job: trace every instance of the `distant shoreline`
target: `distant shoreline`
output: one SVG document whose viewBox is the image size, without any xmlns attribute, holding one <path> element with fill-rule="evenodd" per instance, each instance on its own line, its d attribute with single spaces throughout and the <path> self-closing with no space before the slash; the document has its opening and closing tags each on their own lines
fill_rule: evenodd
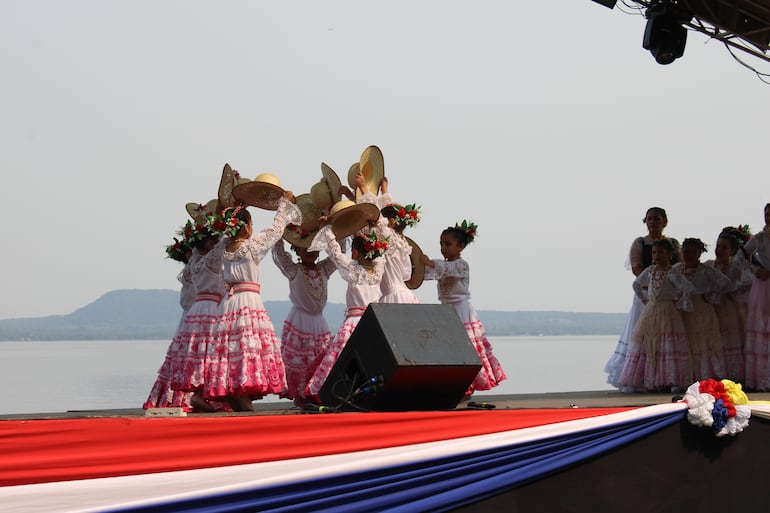
<svg viewBox="0 0 770 513">
<path fill-rule="evenodd" d="M 178 302 L 179 292 L 172 290 L 116 290 L 107 293 L 93 302 L 66 315 L 0 320 L 0 341 L 144 340 L 170 339 L 178 326 L 181 312 Z M 488 336 L 548 336 L 617 335 L 622 331 L 626 313 L 561 312 L 557 311 L 518 311 L 478 310 Z M 266 301 L 265 306 L 278 334 L 291 305 L 288 301 Z M 345 304 L 329 303 L 323 312 L 333 331 L 344 316 Z"/>
</svg>

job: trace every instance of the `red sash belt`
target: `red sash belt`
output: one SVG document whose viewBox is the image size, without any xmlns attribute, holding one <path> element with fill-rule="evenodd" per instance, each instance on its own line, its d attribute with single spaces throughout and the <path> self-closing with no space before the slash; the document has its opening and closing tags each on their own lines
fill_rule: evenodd
<svg viewBox="0 0 770 513">
<path fill-rule="evenodd" d="M 218 303 L 222 300 L 222 295 L 220 294 L 208 292 L 202 292 L 197 294 L 195 301 L 212 301 Z"/>
<path fill-rule="evenodd" d="M 228 288 L 229 295 L 231 296 L 236 293 L 245 292 L 251 292 L 260 293 L 260 284 L 255 282 L 231 282 L 226 284 Z"/>
<path fill-rule="evenodd" d="M 361 317 L 365 311 L 367 307 L 351 307 L 346 310 L 345 315 L 347 317 Z"/>
</svg>

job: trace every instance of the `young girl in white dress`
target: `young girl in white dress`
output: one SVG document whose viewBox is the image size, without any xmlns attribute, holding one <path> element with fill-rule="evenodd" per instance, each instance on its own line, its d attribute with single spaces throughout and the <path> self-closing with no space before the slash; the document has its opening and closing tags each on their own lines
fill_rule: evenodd
<svg viewBox="0 0 770 513">
<path fill-rule="evenodd" d="M 714 267 L 703 265 L 699 259 L 706 250 L 705 244 L 698 238 L 686 238 L 682 244 L 682 262 L 674 265 L 673 270 L 682 274 L 693 285 L 692 300 L 693 309 L 682 313 L 690 349 L 690 361 L 694 380 L 698 381 L 711 378 L 715 379 L 730 378 L 725 374 L 719 324 L 713 303 L 718 302 L 723 294 L 729 291 L 731 287 L 730 279 Z"/>
<path fill-rule="evenodd" d="M 301 213 L 294 203 L 294 196 L 290 191 L 286 191 L 280 201 L 272 225 L 253 236 L 251 216 L 245 207 L 236 210 L 235 216 L 241 223 L 235 236 L 224 238 L 218 250 L 223 251 L 223 268 L 226 290 L 221 307 L 222 316 L 215 332 L 215 342 L 209 346 L 203 397 L 210 399 L 227 399 L 233 408 L 240 411 L 253 410 L 252 400 L 261 398 L 268 394 L 282 394 L 286 388 L 285 373 L 279 343 L 272 323 L 264 307 L 260 293 L 259 276 L 260 272 L 259 263 L 283 235 L 284 230 L 289 223 L 301 224 Z"/>
<path fill-rule="evenodd" d="M 648 232 L 647 236 L 638 237 L 634 240 L 630 248 L 626 266 L 632 273 L 635 278 L 653 263 L 652 258 L 652 243 L 664 237 L 663 232 L 668 222 L 666 211 L 660 207 L 651 207 L 646 212 L 643 221 L 647 228 Z M 624 390 L 618 384 L 618 379 L 624 366 L 629 344 L 637 321 L 644 305 L 638 295 L 634 293 L 631 308 L 627 316 L 623 330 L 613 353 L 606 364 L 604 369 L 607 374 L 607 383 L 627 392 L 632 390 Z M 679 262 L 678 242 L 674 239 L 670 239 L 674 245 L 675 250 L 672 257 L 672 264 Z"/>
<path fill-rule="evenodd" d="M 170 356 L 173 344 L 173 337 L 162 365 L 158 371 L 158 376 L 143 406 L 144 409 L 153 408 L 179 407 L 188 412 L 192 411 L 191 399 L 192 393 L 175 391 L 170 388 L 171 376 L 171 361 Z M 185 317 L 190 306 L 194 303 L 196 295 L 195 287 L 192 281 L 192 265 L 193 254 L 190 241 L 183 237 L 181 241 L 175 238 L 175 242 L 166 248 L 168 258 L 184 263 L 184 267 L 177 277 L 181 285 L 180 294 L 180 305 L 183 311 L 174 338 L 178 335 Z"/>
<path fill-rule="evenodd" d="M 744 352 L 746 368 L 745 386 L 750 389 L 758 391 L 770 391 L 770 203 L 764 207 L 765 226 L 762 231 L 753 236 L 745 245 L 745 249 L 751 260 L 753 272 L 756 277 L 749 294 Z"/>
<path fill-rule="evenodd" d="M 375 204 L 380 208 L 381 214 L 375 228 L 378 233 L 389 240 L 388 250 L 385 256 L 385 265 L 383 277 L 380 283 L 381 295 L 377 302 L 384 303 L 416 304 L 420 302 L 415 295 L 404 283 L 411 278 L 412 266 L 410 257 L 412 248 L 403 235 L 404 229 L 408 226 L 414 226 L 420 221 L 418 208 L 414 204 L 403 206 L 394 203 L 392 197 L 388 191 L 388 178 L 383 178 L 380 186 L 382 195 L 377 197 L 368 188 L 362 174 L 358 173 L 356 177 L 356 185 L 363 192 L 358 202 L 367 202 Z"/>
<path fill-rule="evenodd" d="M 337 333 L 328 347 L 326 352 L 306 386 L 304 396 L 318 402 L 318 395 L 339 356 L 368 305 L 380 298 L 380 282 L 383 275 L 385 262 L 382 256 L 387 249 L 387 242 L 380 238 L 373 232 L 368 235 L 358 234 L 353 238 L 350 257 L 343 253 L 329 224 L 320 230 L 310 247 L 311 250 L 325 249 L 336 266 L 342 278 L 347 282 L 345 318 Z"/>
<path fill-rule="evenodd" d="M 460 318 L 472 343 L 480 358 L 482 365 L 481 369 L 466 393 L 466 400 L 476 390 L 488 390 L 496 386 L 507 377 L 493 351 L 481 322 L 470 300 L 469 282 L 470 276 L 468 263 L 461 257 L 461 253 L 475 238 L 477 226 L 464 220 L 462 223 L 444 230 L 440 237 L 440 248 L 444 260 L 432 260 L 423 254 L 423 261 L 426 266 L 425 279 L 437 279 L 438 296 L 441 303 L 452 305 Z"/>
<path fill-rule="evenodd" d="M 308 380 L 315 371 L 315 367 L 325 353 L 331 340 L 330 327 L 322 314 L 327 302 L 329 279 L 336 269 L 335 263 L 329 257 L 317 262 L 319 253 L 302 247 L 292 246 L 299 258 L 299 262 L 294 262 L 290 254 L 285 250 L 283 238 L 275 244 L 273 251 L 273 260 L 282 273 L 289 281 L 289 296 L 292 306 L 284 322 L 281 338 L 281 350 L 286 374 L 287 388 L 285 396 L 299 404 L 306 403 L 305 392 Z"/>
<path fill-rule="evenodd" d="M 674 247 L 668 239 L 660 239 L 653 243 L 652 251 L 653 265 L 644 270 L 634 281 L 633 288 L 644 304 L 630 342 L 625 363 L 618 380 L 618 385 L 628 390 L 643 391 L 654 391 L 687 388 L 692 382 L 689 349 L 686 331 L 680 310 L 692 310 L 692 300 L 693 286 L 682 273 L 673 271 L 671 263 Z"/>
<path fill-rule="evenodd" d="M 718 237 L 715 248 L 715 259 L 707 261 L 703 264 L 712 267 L 720 271 L 730 279 L 731 283 L 730 289 L 720 295 L 719 301 L 714 303 L 714 307 L 719 324 L 722 360 L 725 377 L 733 381 L 743 383 L 745 376 L 745 367 L 743 349 L 748 295 L 754 280 L 754 276 L 746 260 L 735 258 L 739 250 L 749 240 L 748 226 L 739 228 L 733 227 L 725 227 Z"/>
<path fill-rule="evenodd" d="M 209 347 L 214 341 L 214 331 L 220 319 L 219 305 L 224 293 L 224 282 L 222 268 L 222 253 L 214 248 L 220 236 L 211 230 L 194 244 L 194 253 L 196 257 L 192 265 L 192 281 L 197 292 L 195 300 L 182 321 L 182 326 L 173 340 L 170 357 L 171 361 L 171 388 L 180 392 L 193 392 L 192 403 L 195 408 L 205 411 L 214 411 L 212 407 L 203 399 L 202 392 L 204 381 L 205 365 Z"/>
</svg>

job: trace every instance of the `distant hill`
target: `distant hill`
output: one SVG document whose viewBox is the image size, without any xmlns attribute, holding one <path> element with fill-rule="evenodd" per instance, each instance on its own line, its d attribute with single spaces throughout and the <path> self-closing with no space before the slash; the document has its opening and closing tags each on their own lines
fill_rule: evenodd
<svg viewBox="0 0 770 513">
<path fill-rule="evenodd" d="M 171 290 L 115 290 L 107 293 L 95 301 L 66 315 L 0 320 L 0 340 L 100 340 L 167 339 L 172 337 L 180 320 L 181 310 L 178 304 L 179 292 Z M 551 312 L 523 312 L 479 311 L 479 315 L 489 335 L 494 336 L 521 335 L 605 335 L 620 334 L 626 314 Z M 288 301 L 267 301 L 265 307 L 279 334 L 284 320 L 291 306 Z M 329 303 L 324 313 L 332 329 L 336 329 L 343 318 L 345 308 L 343 304 Z"/>
</svg>

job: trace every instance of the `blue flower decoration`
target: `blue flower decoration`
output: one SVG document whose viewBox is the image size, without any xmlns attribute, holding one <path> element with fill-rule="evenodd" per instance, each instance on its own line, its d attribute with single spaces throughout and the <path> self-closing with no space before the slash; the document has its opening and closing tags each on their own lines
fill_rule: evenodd
<svg viewBox="0 0 770 513">
<path fill-rule="evenodd" d="M 718 399 L 715 403 L 712 411 L 712 415 L 714 420 L 713 427 L 714 431 L 718 433 L 720 431 L 724 428 L 727 422 L 728 418 L 728 409 L 724 406 L 724 402 L 722 399 Z"/>
</svg>

